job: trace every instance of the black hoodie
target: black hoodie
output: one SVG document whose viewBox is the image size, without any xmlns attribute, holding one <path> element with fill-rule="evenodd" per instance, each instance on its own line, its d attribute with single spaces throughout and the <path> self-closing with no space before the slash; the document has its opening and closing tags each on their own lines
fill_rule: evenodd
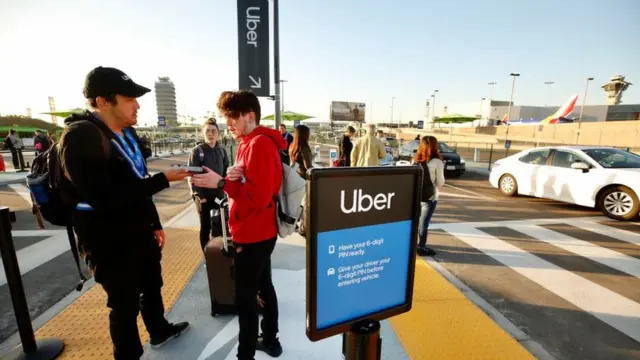
<svg viewBox="0 0 640 360">
<path fill-rule="evenodd" d="M 66 178 L 69 182 L 63 188 L 67 199 L 72 199 L 76 203 L 88 203 L 93 210 L 76 210 L 76 230 L 83 228 L 88 229 L 97 243 L 88 245 L 96 250 L 109 252 L 116 249 L 121 250 L 132 247 L 137 248 L 152 236 L 154 230 L 162 229 L 157 211 L 151 196 L 170 186 L 165 174 L 161 173 L 149 176 L 145 166 L 145 178 L 137 177 L 129 161 L 118 151 L 113 143 L 118 141 L 115 135 L 104 123 L 88 111 L 65 119 L 65 129 L 60 139 L 60 162 Z M 133 128 L 129 128 L 138 144 L 139 140 Z M 87 224 L 77 224 L 83 221 Z"/>
</svg>

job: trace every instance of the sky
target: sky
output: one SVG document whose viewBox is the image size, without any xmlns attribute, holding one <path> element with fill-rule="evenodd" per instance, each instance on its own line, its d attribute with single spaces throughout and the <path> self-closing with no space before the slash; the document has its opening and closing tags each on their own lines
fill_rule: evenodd
<svg viewBox="0 0 640 360">
<path fill-rule="evenodd" d="M 593 77 L 586 104 L 605 104 L 605 97 L 601 87 L 612 75 L 623 74 L 632 84 L 623 96 L 623 104 L 640 103 L 640 0 L 517 0 L 460 0 L 442 1 L 420 0 L 280 0 L 280 66 L 284 87 L 284 110 L 299 112 L 327 120 L 331 101 L 366 102 L 367 121 L 388 121 L 391 116 L 391 103 L 394 96 L 393 120 L 412 121 L 425 119 L 425 102 L 437 88 L 437 112 L 442 106 L 479 101 L 490 94 L 488 82 L 497 82 L 491 95 L 494 100 L 510 100 L 512 71 L 520 74 L 515 83 L 514 102 L 518 105 L 562 104 L 571 94 L 579 94 L 581 103 L 587 77 Z M 237 2 L 232 0 L 185 0 L 179 1 L 115 0 L 105 1 L 83 0 L 0 0 L 0 114 L 25 114 L 28 107 L 34 115 L 48 110 L 48 97 L 53 95 L 58 110 L 85 106 L 82 88 L 86 74 L 95 66 L 112 66 L 123 70 L 136 82 L 152 89 L 158 76 L 168 76 L 175 83 L 179 115 L 203 116 L 214 110 L 219 92 L 238 88 Z M 156 124 L 155 97 L 153 91 L 140 99 L 139 121 L 145 125 Z M 273 113 L 274 101 L 261 99 L 263 117 Z M 550 90 L 544 81 L 554 81 Z"/>
</svg>

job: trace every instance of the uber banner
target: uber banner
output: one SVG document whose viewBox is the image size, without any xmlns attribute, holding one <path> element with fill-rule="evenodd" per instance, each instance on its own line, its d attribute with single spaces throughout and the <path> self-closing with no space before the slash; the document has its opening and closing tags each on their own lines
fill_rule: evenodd
<svg viewBox="0 0 640 360">
<path fill-rule="evenodd" d="M 307 311 L 310 321 L 307 325 L 307 335 L 313 341 L 347 331 L 352 323 L 364 319 L 380 320 L 409 310 L 411 306 L 415 260 L 415 248 L 420 207 L 419 198 L 422 175 L 421 167 L 402 167 L 348 168 L 313 169 L 308 183 L 307 226 L 308 231 L 307 246 Z"/>
<path fill-rule="evenodd" d="M 238 26 L 238 48 L 239 70 L 239 89 L 244 90 L 250 90 L 260 97 L 265 97 L 270 96 L 270 71 L 269 52 L 270 48 L 269 35 L 269 0 L 238 0 L 237 4 Z"/>
</svg>

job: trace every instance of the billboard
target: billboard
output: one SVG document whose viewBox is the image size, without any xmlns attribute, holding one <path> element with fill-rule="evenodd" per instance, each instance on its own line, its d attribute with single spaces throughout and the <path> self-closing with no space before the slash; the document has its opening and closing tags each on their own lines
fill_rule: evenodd
<svg viewBox="0 0 640 360">
<path fill-rule="evenodd" d="M 332 101 L 330 119 L 334 121 L 346 121 L 361 122 L 365 122 L 365 103 L 354 102 L 336 101 Z"/>
<path fill-rule="evenodd" d="M 270 97 L 269 27 L 269 0 L 238 0 L 237 5 L 238 27 L 238 46 L 239 68 L 239 89 L 244 90 L 250 90 L 260 97 Z"/>
</svg>

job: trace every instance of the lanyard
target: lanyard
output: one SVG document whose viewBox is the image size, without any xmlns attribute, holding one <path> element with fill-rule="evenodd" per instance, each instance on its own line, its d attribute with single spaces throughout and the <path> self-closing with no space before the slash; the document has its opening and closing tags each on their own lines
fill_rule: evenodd
<svg viewBox="0 0 640 360">
<path fill-rule="evenodd" d="M 133 147 L 133 149 L 121 134 L 115 133 L 127 156 L 126 156 L 130 162 L 135 171 L 139 177 L 143 177 L 146 172 L 144 161 L 142 154 L 136 141 L 132 134 L 126 129 L 122 129 L 123 133 L 129 141 Z"/>
</svg>

